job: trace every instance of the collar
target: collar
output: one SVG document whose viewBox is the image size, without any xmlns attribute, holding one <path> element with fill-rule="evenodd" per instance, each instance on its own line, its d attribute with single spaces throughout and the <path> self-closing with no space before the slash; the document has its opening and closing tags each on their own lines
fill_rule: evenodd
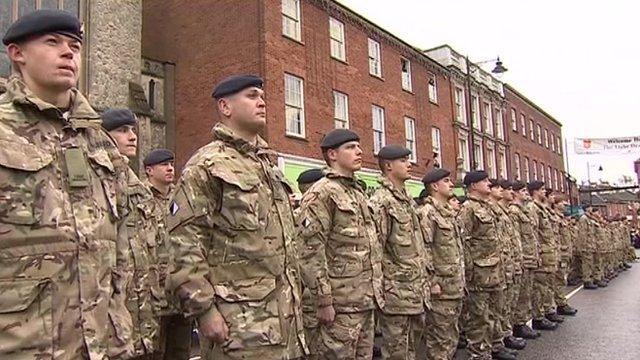
<svg viewBox="0 0 640 360">
<path fill-rule="evenodd" d="M 393 196 L 399 200 L 406 202 L 411 202 L 412 199 L 409 196 L 404 188 L 397 188 L 388 178 L 384 177 L 380 177 L 378 180 L 381 186 L 387 189 L 391 192 Z"/>
<path fill-rule="evenodd" d="M 442 203 L 435 201 L 433 197 L 429 196 L 428 196 L 425 201 L 426 204 L 430 204 L 432 206 L 442 215 L 446 217 L 453 217 L 455 216 L 454 209 L 447 203 Z"/>
<path fill-rule="evenodd" d="M 260 155 L 264 154 L 270 157 L 275 152 L 271 150 L 265 140 L 258 136 L 255 144 L 250 143 L 236 135 L 228 126 L 222 123 L 217 123 L 212 130 L 213 135 L 215 139 L 219 139 L 237 150 L 241 153 L 247 155 Z"/>
<path fill-rule="evenodd" d="M 329 167 L 325 176 L 325 177 L 337 180 L 338 181 L 346 186 L 352 187 L 364 192 L 366 188 L 356 176 L 350 177 L 345 176 L 340 174 L 333 169 Z"/>
</svg>

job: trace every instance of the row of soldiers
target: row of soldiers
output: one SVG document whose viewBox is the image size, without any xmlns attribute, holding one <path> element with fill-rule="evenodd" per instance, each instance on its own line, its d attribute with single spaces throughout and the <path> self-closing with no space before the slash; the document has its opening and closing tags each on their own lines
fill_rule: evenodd
<svg viewBox="0 0 640 360">
<path fill-rule="evenodd" d="M 523 348 L 525 339 L 538 335 L 525 324 L 532 316 L 534 329 L 547 329 L 563 319 L 559 314 L 576 314 L 559 291 L 568 271 L 563 218 L 559 212 L 565 204 L 558 196 L 546 194 L 542 183 L 523 184 L 489 180 L 485 172 L 471 172 L 464 178 L 469 197 L 458 212 L 449 204 L 453 186 L 447 170 L 435 169 L 423 179 L 428 196 L 419 208 L 403 187 L 411 171 L 410 150 L 392 145 L 379 150 L 380 186 L 370 199 L 354 174 L 363 166 L 359 135 L 349 130 L 333 130 L 324 137 L 320 149 L 327 165 L 322 177 L 309 186 L 295 215 L 288 197 L 293 191 L 276 165 L 277 155 L 260 135 L 267 120 L 262 78 L 250 75 L 231 76 L 216 85 L 212 94 L 220 121 L 213 127 L 212 142 L 199 149 L 186 164 L 177 185 L 173 187 L 173 153 L 160 149 L 145 156 L 146 181 L 141 181 L 129 167 L 127 158 L 136 156 L 135 118 L 129 110 L 113 109 L 99 116 L 76 88 L 83 37 L 78 18 L 62 11 L 42 10 L 24 16 L 11 25 L 3 38 L 13 73 L 0 100 L 0 353 L 2 359 L 181 359 L 189 357 L 191 324 L 196 324 L 204 359 L 371 359 L 376 317 L 381 325 L 384 358 L 412 359 L 421 343 L 426 344 L 428 359 L 450 359 L 454 354 L 461 323 L 473 358 L 515 358 L 509 348 Z M 620 265 L 619 253 L 604 256 L 594 249 L 593 261 L 581 255 L 582 275 L 597 280 Z M 588 226 L 609 241 L 603 226 Z"/>
</svg>

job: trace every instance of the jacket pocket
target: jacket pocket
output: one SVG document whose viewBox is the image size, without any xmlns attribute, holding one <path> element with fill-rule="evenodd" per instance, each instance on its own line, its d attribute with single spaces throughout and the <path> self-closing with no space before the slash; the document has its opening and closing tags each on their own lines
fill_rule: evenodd
<svg viewBox="0 0 640 360">
<path fill-rule="evenodd" d="M 11 280 L 0 280 L 0 355 L 10 355 L 19 358 L 31 359 L 42 358 L 51 358 L 53 354 L 53 326 L 52 303 L 52 291 L 49 279 L 13 279 Z"/>
<path fill-rule="evenodd" d="M 244 231 L 253 231 L 258 230 L 261 226 L 261 221 L 265 221 L 266 213 L 261 215 L 261 209 L 264 205 L 261 201 L 258 189 L 260 182 L 259 178 L 248 177 L 243 179 L 226 177 L 228 178 L 222 179 L 223 183 L 222 205 L 220 211 L 221 216 L 225 219 L 233 230 Z"/>
<path fill-rule="evenodd" d="M 400 259 L 409 259 L 417 257 L 419 255 L 416 247 L 414 243 L 415 234 L 413 232 L 412 216 L 404 211 L 393 208 L 389 208 L 389 214 L 393 220 L 392 230 L 388 242 L 393 248 L 393 250 Z"/>
<path fill-rule="evenodd" d="M 500 257 L 492 257 L 492 258 L 473 260 L 473 284 L 478 287 L 484 289 L 489 289 L 497 287 L 502 283 L 501 273 L 501 269 L 499 265 L 500 261 Z"/>
</svg>

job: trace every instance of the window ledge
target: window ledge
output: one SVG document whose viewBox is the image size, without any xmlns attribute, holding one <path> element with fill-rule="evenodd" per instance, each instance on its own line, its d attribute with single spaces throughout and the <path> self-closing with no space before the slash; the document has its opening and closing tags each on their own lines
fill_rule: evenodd
<svg viewBox="0 0 640 360">
<path fill-rule="evenodd" d="M 305 44 L 301 39 L 299 40 L 289 36 L 283 33 L 282 36 L 283 37 L 286 39 L 287 39 L 300 45 L 302 45 L 304 46 Z"/>
<path fill-rule="evenodd" d="M 370 76 L 377 79 L 381 81 L 385 81 L 385 79 L 381 76 L 379 76 L 375 74 L 370 73 Z"/>
<path fill-rule="evenodd" d="M 435 104 L 433 105 L 439 106 L 439 104 L 437 100 L 435 101 L 434 101 L 430 99 L 429 100 L 429 101 L 431 104 Z"/>
<path fill-rule="evenodd" d="M 285 135 L 285 137 L 297 140 L 299 140 L 307 142 L 310 141 L 303 135 L 296 134 L 294 133 L 290 133 L 286 132 Z"/>
<path fill-rule="evenodd" d="M 330 58 L 336 61 L 345 65 L 349 65 L 349 64 L 346 59 L 344 60 L 333 56 L 329 56 L 332 57 Z"/>
<path fill-rule="evenodd" d="M 412 95 L 416 95 L 415 94 L 412 89 L 407 89 L 403 87 L 402 88 L 403 91 Z"/>
</svg>

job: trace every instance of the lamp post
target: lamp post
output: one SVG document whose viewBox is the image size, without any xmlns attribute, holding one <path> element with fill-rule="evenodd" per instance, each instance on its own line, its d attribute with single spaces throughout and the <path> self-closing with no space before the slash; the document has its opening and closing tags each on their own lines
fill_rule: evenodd
<svg viewBox="0 0 640 360">
<path fill-rule="evenodd" d="M 592 194 L 591 183 L 590 170 L 591 166 L 588 160 L 587 163 L 587 170 L 589 189 L 589 205 L 592 205 Z M 598 169 L 599 173 L 603 171 L 603 167 L 599 165 Z"/>
<path fill-rule="evenodd" d="M 471 170 L 476 170 L 478 165 L 476 162 L 474 149 L 475 145 L 475 122 L 473 117 L 472 110 L 471 79 L 471 72 L 472 70 L 470 64 L 469 57 L 465 55 L 466 72 L 465 81 L 467 104 L 466 108 L 467 118 L 469 119 L 470 127 L 470 158 Z M 504 66 L 498 55 L 497 59 L 491 59 L 475 63 L 474 71 L 478 69 L 480 64 L 482 64 L 495 61 L 495 67 L 491 72 L 495 74 L 501 74 L 509 70 Z M 477 112 L 481 112 L 479 108 Z"/>
</svg>

